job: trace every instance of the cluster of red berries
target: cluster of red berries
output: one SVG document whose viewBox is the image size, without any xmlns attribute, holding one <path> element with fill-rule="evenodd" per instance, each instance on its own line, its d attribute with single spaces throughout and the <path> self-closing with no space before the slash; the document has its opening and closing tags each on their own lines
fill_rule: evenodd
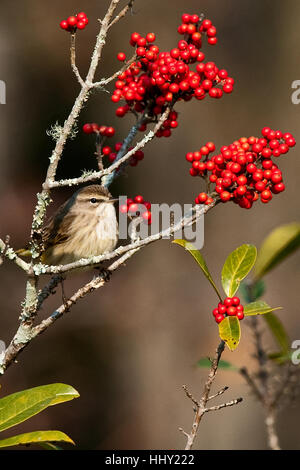
<svg viewBox="0 0 300 470">
<path fill-rule="evenodd" d="M 60 27 L 68 32 L 74 33 L 77 30 L 75 29 L 79 29 L 83 30 L 85 28 L 89 21 L 85 13 L 84 12 L 80 12 L 75 16 L 71 16 L 66 19 L 68 20 L 64 20 L 60 22 Z"/>
<path fill-rule="evenodd" d="M 234 81 L 225 69 L 219 69 L 214 62 L 204 62 L 205 54 L 200 50 L 202 46 L 202 37 L 206 34 L 209 44 L 216 44 L 216 29 L 208 19 L 204 20 L 197 15 L 182 14 L 182 22 L 177 31 L 185 37 L 178 41 L 177 47 L 173 48 L 168 52 L 160 52 L 159 47 L 153 44 L 156 38 L 154 33 L 149 33 L 144 37 L 136 32 L 131 35 L 130 44 L 135 47 L 138 60 L 134 62 L 123 72 L 119 75 L 115 83 L 115 89 L 111 98 L 113 102 L 117 103 L 122 99 L 126 100 L 126 104 L 117 108 L 116 115 L 121 117 L 130 111 L 137 113 L 143 113 L 147 109 L 147 116 L 140 130 L 145 131 L 147 123 L 156 121 L 168 105 L 172 105 L 181 100 L 188 101 L 192 99 L 203 100 L 207 94 L 214 98 L 222 98 L 223 92 L 232 93 Z M 177 114 L 174 110 L 170 115 L 162 130 L 158 131 L 157 136 L 170 137 L 172 129 L 178 127 Z M 119 60 L 125 60 L 125 53 L 118 53 Z M 196 64 L 195 70 L 191 69 L 191 64 Z"/>
<path fill-rule="evenodd" d="M 152 215 L 150 210 L 151 208 L 151 204 L 149 201 L 145 201 L 143 197 L 144 196 L 138 195 L 133 198 L 134 199 L 129 198 L 127 199 L 126 204 L 121 205 L 119 209 L 121 213 L 125 214 L 126 213 L 133 216 L 137 216 L 141 215 L 141 216 L 146 223 L 150 225 L 152 220 L 151 221 Z"/>
<path fill-rule="evenodd" d="M 106 137 L 110 137 L 114 136 L 115 132 L 115 130 L 112 126 L 108 126 L 102 125 L 100 126 L 96 123 L 88 123 L 84 124 L 82 129 L 84 133 L 89 134 L 95 133 L 98 134 L 98 133 Z"/>
<path fill-rule="evenodd" d="M 216 149 L 212 141 L 203 146 L 199 151 L 186 153 L 186 160 L 192 164 L 190 171 L 191 176 L 209 177 L 209 182 L 215 185 L 213 191 L 209 194 L 202 192 L 195 199 L 195 204 L 211 204 L 213 200 L 225 202 L 231 201 L 246 209 L 250 209 L 255 201 L 259 199 L 264 203 L 268 203 L 272 198 L 272 194 L 277 194 L 285 190 L 285 186 L 282 180 L 282 173 L 272 159 L 287 154 L 291 147 L 295 146 L 296 142 L 291 133 L 284 133 L 266 127 L 262 129 L 262 138 L 252 137 L 243 137 L 228 146 L 223 146 L 218 155 L 208 156 Z"/>
<path fill-rule="evenodd" d="M 114 146 L 114 150 L 109 146 L 103 146 L 102 151 L 103 155 L 108 156 L 109 162 L 112 163 L 114 162 L 117 156 L 117 154 L 120 150 L 122 146 L 122 142 L 117 142 Z M 129 165 L 132 166 L 136 166 L 140 160 L 144 159 L 144 152 L 140 150 L 138 150 L 135 154 L 130 157 L 129 161 Z M 132 150 L 133 147 L 131 147 L 127 150 Z"/>
<path fill-rule="evenodd" d="M 224 319 L 225 317 L 230 316 L 236 316 L 241 321 L 244 317 L 244 307 L 240 304 L 240 300 L 239 298 L 235 296 L 236 297 L 227 297 L 225 298 L 223 303 L 219 301 L 218 307 L 213 310 L 213 315 L 217 323 L 221 323 Z"/>
<path fill-rule="evenodd" d="M 111 126 L 99 125 L 96 123 L 87 123 L 83 125 L 83 133 L 90 134 L 94 133 L 103 137 L 113 137 L 115 134 L 115 128 Z M 123 144 L 122 142 L 118 142 L 114 144 L 114 149 L 110 146 L 107 145 L 102 147 L 102 154 L 108 157 L 109 162 L 112 163 L 116 160 L 117 154 L 121 149 Z M 138 150 L 129 158 L 129 166 L 136 166 L 139 161 L 143 160 L 144 156 L 144 151 Z M 128 150 L 132 150 L 133 147 L 129 147 Z"/>
<path fill-rule="evenodd" d="M 216 35 L 217 31 L 216 28 L 209 19 L 203 20 L 199 28 L 197 29 L 200 19 L 197 14 L 189 15 L 191 14 L 182 14 L 182 24 L 178 28 L 178 33 L 183 35 L 187 34 L 191 35 L 194 43 L 200 43 L 200 46 L 202 40 L 201 33 L 205 32 L 207 36 L 207 40 L 210 45 L 214 45 L 217 43 L 217 39 Z"/>
</svg>

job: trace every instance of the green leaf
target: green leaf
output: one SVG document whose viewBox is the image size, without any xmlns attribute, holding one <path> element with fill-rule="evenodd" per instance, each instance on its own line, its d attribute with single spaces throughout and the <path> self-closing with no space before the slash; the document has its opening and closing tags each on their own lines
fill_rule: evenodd
<svg viewBox="0 0 300 470">
<path fill-rule="evenodd" d="M 26 433 L 11 437 L 6 439 L 0 440 L 0 448 L 13 446 L 20 445 L 25 445 L 46 442 L 50 442 L 52 441 L 57 442 L 61 441 L 70 443 L 74 445 L 74 443 L 72 439 L 64 433 L 60 431 L 36 431 L 32 432 Z"/>
<path fill-rule="evenodd" d="M 287 362 L 287 361 L 291 361 L 292 356 L 293 352 L 292 350 L 287 351 L 289 352 L 284 352 L 280 351 L 268 354 L 268 358 L 280 365 L 281 365 Z"/>
<path fill-rule="evenodd" d="M 223 288 L 227 296 L 231 297 L 235 294 L 239 287 L 240 283 L 247 275 L 252 268 L 255 262 L 257 253 L 256 246 L 246 244 L 239 247 L 230 254 L 227 258 L 223 267 L 222 272 L 222 282 Z"/>
<path fill-rule="evenodd" d="M 274 313 L 269 313 L 263 316 L 263 317 L 266 322 L 284 355 L 288 353 L 290 349 L 290 345 L 291 343 L 287 333 L 283 325 Z"/>
<path fill-rule="evenodd" d="M 240 292 L 243 297 L 247 303 L 249 303 L 257 300 L 264 294 L 265 290 L 265 285 L 264 280 L 260 279 L 255 282 L 253 281 L 250 283 L 246 280 L 241 283 L 240 286 Z"/>
<path fill-rule="evenodd" d="M 273 308 L 269 306 L 266 302 L 262 301 L 257 301 L 247 304 L 244 308 L 244 314 L 245 316 L 258 315 L 263 315 L 268 313 L 283 308 L 281 307 Z"/>
<path fill-rule="evenodd" d="M 255 268 L 257 278 L 260 278 L 272 269 L 300 246 L 300 223 L 297 222 L 281 226 L 272 231 L 268 237 L 264 241 L 258 253 L 257 262 Z"/>
<path fill-rule="evenodd" d="M 221 359 L 219 362 L 218 367 L 218 369 L 238 371 L 238 367 L 235 366 L 229 362 Z M 207 358 L 203 358 L 199 360 L 196 365 L 199 367 L 206 368 L 210 368 L 211 366 L 211 361 Z"/>
<path fill-rule="evenodd" d="M 195 248 L 193 244 L 185 240 L 181 239 L 178 239 L 171 242 L 177 244 L 185 248 L 191 254 L 198 264 L 206 277 L 207 278 L 214 289 L 216 293 L 220 300 L 221 302 L 222 300 L 221 295 L 220 295 L 206 264 L 206 263 L 200 251 Z"/>
<path fill-rule="evenodd" d="M 37 387 L 12 394 L 0 399 L 0 432 L 18 424 L 39 413 L 49 406 L 68 401 L 73 399 L 79 397 L 78 393 L 73 387 L 64 384 L 56 383 Z"/>
<path fill-rule="evenodd" d="M 236 349 L 239 343 L 241 334 L 240 323 L 237 317 L 233 316 L 227 316 L 219 325 L 219 335 L 221 339 L 225 342 L 230 350 L 233 351 Z"/>
</svg>

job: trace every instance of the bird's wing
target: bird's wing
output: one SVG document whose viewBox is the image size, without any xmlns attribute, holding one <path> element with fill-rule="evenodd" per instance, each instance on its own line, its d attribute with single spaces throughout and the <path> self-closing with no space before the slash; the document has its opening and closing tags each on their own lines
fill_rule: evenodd
<svg viewBox="0 0 300 470">
<path fill-rule="evenodd" d="M 70 236 L 70 232 L 68 229 L 73 220 L 73 216 L 70 212 L 69 201 L 62 204 L 58 210 L 53 216 L 48 219 L 43 228 L 42 235 L 44 246 L 46 250 L 52 246 L 57 245 L 63 243 L 68 240 Z"/>
<path fill-rule="evenodd" d="M 58 208 L 57 212 L 46 221 L 44 226 L 42 230 L 42 236 L 45 250 L 55 245 L 61 244 L 68 240 L 71 235 L 68 229 L 72 223 L 74 217 L 70 210 L 74 202 L 75 201 L 71 198 Z M 28 243 L 23 249 L 16 250 L 16 254 L 26 257 L 31 256 L 30 248 Z"/>
</svg>

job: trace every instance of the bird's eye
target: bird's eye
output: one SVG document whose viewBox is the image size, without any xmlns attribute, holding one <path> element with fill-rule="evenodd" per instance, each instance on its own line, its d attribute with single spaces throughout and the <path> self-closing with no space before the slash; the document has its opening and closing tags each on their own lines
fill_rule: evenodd
<svg viewBox="0 0 300 470">
<path fill-rule="evenodd" d="M 99 201 L 95 198 L 91 198 L 90 201 L 93 205 L 94 204 L 98 202 Z"/>
</svg>

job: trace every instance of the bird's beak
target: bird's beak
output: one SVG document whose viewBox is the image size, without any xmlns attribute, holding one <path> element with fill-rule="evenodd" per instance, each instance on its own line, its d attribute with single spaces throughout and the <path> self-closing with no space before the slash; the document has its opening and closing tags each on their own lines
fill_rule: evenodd
<svg viewBox="0 0 300 470">
<path fill-rule="evenodd" d="M 113 199 L 109 199 L 108 202 L 110 203 L 114 203 L 119 201 L 119 199 L 117 198 Z"/>
</svg>

